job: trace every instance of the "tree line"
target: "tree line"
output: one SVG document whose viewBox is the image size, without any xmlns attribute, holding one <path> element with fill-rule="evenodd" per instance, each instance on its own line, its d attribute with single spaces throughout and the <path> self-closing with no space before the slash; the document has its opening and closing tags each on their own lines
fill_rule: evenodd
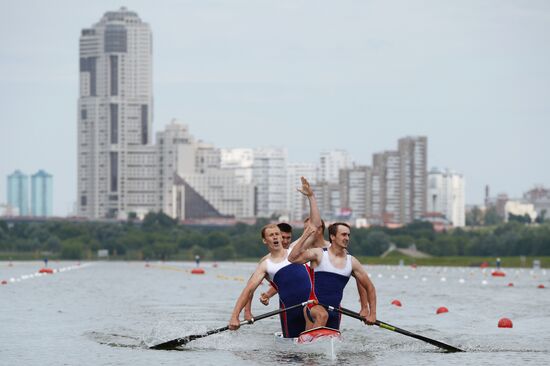
<svg viewBox="0 0 550 366">
<path fill-rule="evenodd" d="M 260 230 L 269 220 L 259 219 L 253 226 L 241 223 L 229 227 L 197 226 L 183 225 L 163 213 L 149 213 L 141 222 L 130 220 L 123 222 L 77 222 L 65 221 L 19 222 L 0 221 L 0 250 L 5 260 L 8 254 L 32 254 L 36 257 L 45 255 L 65 259 L 95 259 L 99 249 L 107 249 L 111 255 L 121 259 L 142 260 L 192 260 L 196 254 L 207 260 L 255 259 L 265 255 L 266 249 L 261 240 Z M 349 251 L 358 256 L 380 256 L 392 243 L 401 248 L 407 248 L 414 244 L 418 250 L 437 256 L 550 256 L 550 223 L 528 224 L 517 220 L 492 226 L 457 228 L 444 232 L 435 232 L 431 224 L 426 222 L 415 222 L 397 229 L 390 229 L 382 227 L 352 228 Z M 293 235 L 296 240 L 301 234 L 301 229 L 295 229 Z"/>
</svg>

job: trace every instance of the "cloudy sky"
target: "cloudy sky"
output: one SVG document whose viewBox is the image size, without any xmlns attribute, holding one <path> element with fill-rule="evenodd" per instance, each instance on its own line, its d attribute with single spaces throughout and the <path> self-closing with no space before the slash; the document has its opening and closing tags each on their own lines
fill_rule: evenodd
<svg viewBox="0 0 550 366">
<path fill-rule="evenodd" d="M 18 168 L 30 175 L 42 168 L 54 175 L 54 214 L 65 215 L 72 209 L 76 194 L 76 110 L 78 94 L 78 41 L 81 29 L 94 25 L 106 11 L 126 6 L 152 27 L 154 47 L 154 128 L 159 131 L 174 117 L 186 123 L 195 137 L 220 147 L 286 146 L 291 162 L 316 162 L 321 150 L 347 149 L 356 163 L 370 165 L 372 153 L 396 148 L 398 138 L 409 135 L 428 135 L 428 166 L 454 169 L 466 176 L 466 203 L 482 203 L 485 184 L 490 185 L 492 195 L 503 191 L 516 198 L 537 183 L 550 186 L 550 63 L 550 2 L 509 0 L 355 0 L 326 1 L 312 0 L 234 0 L 84 1 L 0 0 L 0 203 L 6 202 L 6 176 Z"/>
</svg>

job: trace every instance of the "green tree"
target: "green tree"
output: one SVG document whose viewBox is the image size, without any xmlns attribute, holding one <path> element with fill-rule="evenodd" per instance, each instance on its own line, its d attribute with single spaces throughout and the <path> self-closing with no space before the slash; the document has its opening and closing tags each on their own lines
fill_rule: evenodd
<svg viewBox="0 0 550 366">
<path fill-rule="evenodd" d="M 206 247 L 210 249 L 214 249 L 228 245 L 230 241 L 229 237 L 226 233 L 218 231 L 216 231 L 208 234 L 206 240 Z"/>
<path fill-rule="evenodd" d="M 228 245 L 225 246 L 219 247 L 218 247 L 213 250 L 213 258 L 217 260 L 226 260 L 233 259 L 235 256 L 235 250 L 232 246 Z"/>
<path fill-rule="evenodd" d="M 372 231 L 367 237 L 366 241 L 363 245 L 363 253 L 370 256 L 378 256 L 388 249 L 390 244 L 390 237 L 382 231 Z"/>
<path fill-rule="evenodd" d="M 482 212 L 478 206 L 474 206 L 470 211 L 466 213 L 466 225 L 469 226 L 480 226 L 482 223 L 483 217 Z"/>
<path fill-rule="evenodd" d="M 82 259 L 84 251 L 84 247 L 80 241 L 73 239 L 67 239 L 62 242 L 61 249 L 61 259 L 71 259 L 75 260 Z"/>
<path fill-rule="evenodd" d="M 484 216 L 484 224 L 487 226 L 497 225 L 503 222 L 503 218 L 499 215 L 495 206 L 491 206 L 485 211 Z"/>
</svg>

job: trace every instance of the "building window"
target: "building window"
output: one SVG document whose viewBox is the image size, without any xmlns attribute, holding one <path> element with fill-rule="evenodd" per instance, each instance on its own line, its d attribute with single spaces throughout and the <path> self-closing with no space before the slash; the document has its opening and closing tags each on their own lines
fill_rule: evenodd
<svg viewBox="0 0 550 366">
<path fill-rule="evenodd" d="M 118 190 L 118 152 L 110 152 L 110 188 L 111 192 L 117 192 Z"/>
<path fill-rule="evenodd" d="M 87 111 L 86 109 L 82 109 L 81 112 L 81 119 L 83 120 L 87 119 Z"/>
<path fill-rule="evenodd" d="M 110 55 L 110 88 L 111 96 L 115 96 L 118 95 L 118 56 L 114 55 Z"/>
<path fill-rule="evenodd" d="M 80 201 L 81 206 L 86 206 L 87 204 L 87 197 L 85 196 L 81 196 L 81 203 Z"/>
<path fill-rule="evenodd" d="M 148 143 L 148 105 L 141 105 L 141 136 L 142 144 L 145 145 Z"/>
<path fill-rule="evenodd" d="M 117 144 L 118 142 L 118 104 L 116 104 L 112 103 L 111 105 L 110 103 L 110 128 L 111 144 Z"/>
</svg>

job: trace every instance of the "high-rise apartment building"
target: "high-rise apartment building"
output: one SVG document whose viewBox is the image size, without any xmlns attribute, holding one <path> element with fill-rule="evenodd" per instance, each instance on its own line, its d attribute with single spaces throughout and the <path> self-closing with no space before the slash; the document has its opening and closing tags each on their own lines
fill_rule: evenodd
<svg viewBox="0 0 550 366">
<path fill-rule="evenodd" d="M 368 166 L 354 166 L 353 168 L 340 170 L 341 209 L 342 213 L 346 212 L 350 217 L 357 218 L 366 218 L 372 216 L 372 169 Z"/>
<path fill-rule="evenodd" d="M 427 211 L 433 213 L 439 213 L 443 214 L 450 224 L 455 227 L 461 227 L 465 226 L 465 187 L 463 175 L 447 170 L 441 170 L 434 168 L 429 172 L 428 179 L 428 188 Z"/>
<path fill-rule="evenodd" d="M 7 202 L 11 209 L 16 209 L 18 215 L 23 216 L 29 216 L 29 199 L 28 176 L 24 174 L 21 171 L 17 170 L 7 177 Z"/>
<path fill-rule="evenodd" d="M 41 217 L 45 217 L 52 216 L 53 212 L 53 178 L 51 174 L 49 174 L 43 170 L 39 170 L 37 173 L 32 175 L 31 180 L 31 210 L 32 216 Z"/>
<path fill-rule="evenodd" d="M 288 215 L 287 200 L 288 189 L 287 184 L 287 151 L 283 148 L 258 148 L 254 150 L 253 175 L 253 182 L 256 188 L 256 207 L 255 212 L 257 217 L 270 217 L 274 215 Z"/>
<path fill-rule="evenodd" d="M 152 144 L 153 93 L 152 88 L 152 35 L 149 25 L 141 20 L 137 14 L 123 7 L 117 11 L 108 11 L 93 27 L 82 30 L 80 38 L 80 93 L 78 103 L 78 187 L 77 210 L 79 215 L 90 218 L 111 217 L 125 217 L 128 212 L 142 213 L 158 209 L 158 172 L 155 148 Z"/>
<path fill-rule="evenodd" d="M 338 150 L 323 151 L 320 156 L 319 165 L 319 169 L 317 179 L 318 182 L 339 183 L 339 173 L 341 169 L 347 169 L 352 167 L 352 163 L 351 158 L 346 150 Z"/>
<path fill-rule="evenodd" d="M 380 225 L 393 224 L 397 224 L 401 223 L 400 219 L 401 203 L 401 180 L 400 157 L 398 151 L 384 151 L 386 152 L 373 154 L 372 173 L 372 194 L 371 198 L 372 206 L 372 214 L 369 221 L 373 224 Z"/>
<path fill-rule="evenodd" d="M 398 140 L 398 151 L 387 151 L 373 155 L 372 176 L 372 191 L 371 204 L 372 208 L 371 223 L 376 224 L 406 224 L 421 218 L 426 211 L 427 183 L 427 137 L 406 137 Z"/>
<path fill-rule="evenodd" d="M 404 224 L 421 218 L 422 214 L 426 213 L 427 181 L 427 137 L 423 136 L 417 137 L 407 137 L 399 139 L 398 144 L 398 149 L 400 160 L 400 193 L 401 197 L 400 218 L 400 222 Z"/>
<path fill-rule="evenodd" d="M 164 131 L 157 132 L 156 139 L 157 156 L 158 160 L 157 164 L 159 181 L 159 195 L 160 209 L 169 216 L 178 217 L 177 210 L 177 194 L 175 188 L 175 175 L 184 176 L 195 174 L 196 164 L 197 143 L 194 138 L 190 133 L 188 127 L 176 120 L 172 120 L 171 123 L 166 126 Z"/>
</svg>

